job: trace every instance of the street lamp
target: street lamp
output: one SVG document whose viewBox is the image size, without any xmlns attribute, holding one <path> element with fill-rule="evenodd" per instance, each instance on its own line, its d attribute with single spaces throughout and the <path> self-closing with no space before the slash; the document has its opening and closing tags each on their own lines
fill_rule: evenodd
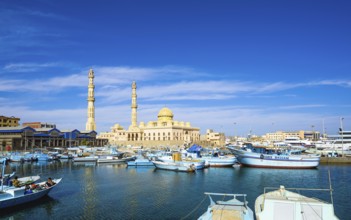
<svg viewBox="0 0 351 220">
<path fill-rule="evenodd" d="M 234 140 L 236 140 L 236 122 L 232 123 L 234 124 Z"/>
</svg>

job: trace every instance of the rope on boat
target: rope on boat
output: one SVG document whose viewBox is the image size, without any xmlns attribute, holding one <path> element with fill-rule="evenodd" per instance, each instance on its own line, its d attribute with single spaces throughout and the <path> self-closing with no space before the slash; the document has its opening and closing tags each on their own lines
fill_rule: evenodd
<svg viewBox="0 0 351 220">
<path fill-rule="evenodd" d="M 196 211 L 205 200 L 207 196 L 208 195 L 205 195 L 202 201 L 189 213 L 185 216 L 180 219 L 182 220 L 187 218 L 195 211 Z"/>
<path fill-rule="evenodd" d="M 309 207 L 314 213 L 315 214 L 319 217 L 319 219 L 323 220 L 322 216 L 318 215 L 320 214 L 318 213 L 317 212 L 311 205 L 309 201 L 308 203 L 308 199 L 307 201 L 302 194 L 301 195 L 299 190 L 297 190 L 298 194 L 302 197 L 301 198 Z M 307 218 L 305 218 L 305 213 L 302 205 L 300 202 L 301 213 L 302 217 L 303 220 Z"/>
</svg>

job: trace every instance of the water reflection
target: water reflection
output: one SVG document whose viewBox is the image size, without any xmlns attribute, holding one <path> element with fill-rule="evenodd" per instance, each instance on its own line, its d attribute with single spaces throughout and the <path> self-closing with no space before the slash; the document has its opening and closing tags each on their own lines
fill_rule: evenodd
<svg viewBox="0 0 351 220">
<path fill-rule="evenodd" d="M 328 169 L 330 168 L 334 190 L 335 211 L 339 218 L 348 219 L 348 202 L 351 189 L 347 186 L 351 180 L 350 174 L 351 166 L 321 166 L 317 169 L 307 170 L 275 169 L 263 169 L 242 167 L 238 169 L 230 168 L 211 168 L 191 173 L 174 172 L 157 169 L 153 167 L 128 167 L 124 164 L 102 164 L 90 165 L 67 161 L 54 161 L 46 164 L 38 163 L 10 164 L 6 166 L 7 174 L 15 170 L 19 176 L 41 174 L 42 178 L 53 177 L 57 178 L 62 177 L 63 181 L 50 194 L 50 199 L 40 200 L 34 203 L 15 208 L 10 214 L 0 213 L 2 218 L 27 219 L 31 218 L 38 219 L 48 218 L 55 219 L 180 219 L 190 213 L 204 198 L 204 192 L 233 193 L 244 193 L 248 195 L 249 207 L 253 209 L 255 200 L 263 191 L 264 187 L 278 187 L 282 185 L 290 187 L 328 188 Z M 206 199 L 204 204 L 187 219 L 195 219 L 209 206 Z M 328 196 L 312 195 L 318 198 L 329 200 Z"/>
</svg>

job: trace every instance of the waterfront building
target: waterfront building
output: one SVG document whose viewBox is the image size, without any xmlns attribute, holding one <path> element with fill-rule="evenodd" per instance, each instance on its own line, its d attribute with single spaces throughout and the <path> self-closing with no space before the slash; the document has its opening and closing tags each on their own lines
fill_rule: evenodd
<svg viewBox="0 0 351 220">
<path fill-rule="evenodd" d="M 72 142 L 76 146 L 82 145 L 93 146 L 103 146 L 107 144 L 107 139 L 97 139 L 96 137 L 97 133 L 94 131 L 81 131 L 77 130 L 67 131 L 68 130 L 62 131 L 56 128 L 39 128 L 35 129 L 28 126 L 25 127 L 21 126 L 15 127 L 0 127 L 0 146 L 2 150 L 11 151 L 29 151 L 38 148 L 42 149 L 58 147 L 68 147 L 72 145 Z"/>
<path fill-rule="evenodd" d="M 96 130 L 95 115 L 95 109 L 94 104 L 95 100 L 94 95 L 94 87 L 95 89 L 94 82 L 94 73 L 93 69 L 90 69 L 88 76 L 89 80 L 88 89 L 88 99 L 87 97 L 88 104 L 87 115 L 86 130 L 88 131 L 92 131 Z"/>
<path fill-rule="evenodd" d="M 201 136 L 201 144 L 204 145 L 214 147 L 222 147 L 224 146 L 226 142 L 225 138 L 225 134 L 220 132 L 216 132 L 212 129 L 207 129 L 206 134 Z"/>
<path fill-rule="evenodd" d="M 307 131 L 302 130 L 298 131 L 277 131 L 273 133 L 266 133 L 264 136 L 264 137 L 267 141 L 274 142 L 279 142 L 284 141 L 287 139 L 293 139 L 306 140 L 315 141 L 320 139 L 320 132 L 316 131 Z"/>
<path fill-rule="evenodd" d="M 112 127 L 110 132 L 101 132 L 97 138 L 104 138 L 108 139 L 110 144 L 114 145 L 123 146 L 131 145 L 135 146 L 156 147 L 169 146 L 167 147 L 176 146 L 190 145 L 190 143 L 195 143 L 200 141 L 200 129 L 191 126 L 190 122 L 179 121 L 175 121 L 173 113 L 169 108 L 165 107 L 160 110 L 157 116 L 157 121 L 150 121 L 146 123 L 140 122 L 139 127 L 137 124 L 137 97 L 136 88 L 137 90 L 136 82 L 132 82 L 132 93 L 131 116 L 131 124 L 127 130 L 123 128 L 120 124 L 116 124 Z"/>
<path fill-rule="evenodd" d="M 13 116 L 9 117 L 0 115 L 0 127 L 12 127 L 19 126 L 19 124 L 20 118 L 15 117 Z"/>
<path fill-rule="evenodd" d="M 48 123 L 34 122 L 25 122 L 21 124 L 23 125 L 21 126 L 26 127 L 28 126 L 35 129 L 40 128 L 56 128 L 56 126 L 57 125 Z"/>
</svg>

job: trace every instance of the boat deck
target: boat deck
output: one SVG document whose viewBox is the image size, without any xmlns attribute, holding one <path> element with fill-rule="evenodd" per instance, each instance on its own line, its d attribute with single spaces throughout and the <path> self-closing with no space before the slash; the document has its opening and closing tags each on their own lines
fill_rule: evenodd
<svg viewBox="0 0 351 220">
<path fill-rule="evenodd" d="M 226 205 L 217 204 L 213 206 L 212 207 L 212 219 L 215 220 L 225 219 L 242 220 L 244 216 L 243 213 L 246 209 L 244 206 L 240 205 L 230 205 L 226 204 Z"/>
</svg>

